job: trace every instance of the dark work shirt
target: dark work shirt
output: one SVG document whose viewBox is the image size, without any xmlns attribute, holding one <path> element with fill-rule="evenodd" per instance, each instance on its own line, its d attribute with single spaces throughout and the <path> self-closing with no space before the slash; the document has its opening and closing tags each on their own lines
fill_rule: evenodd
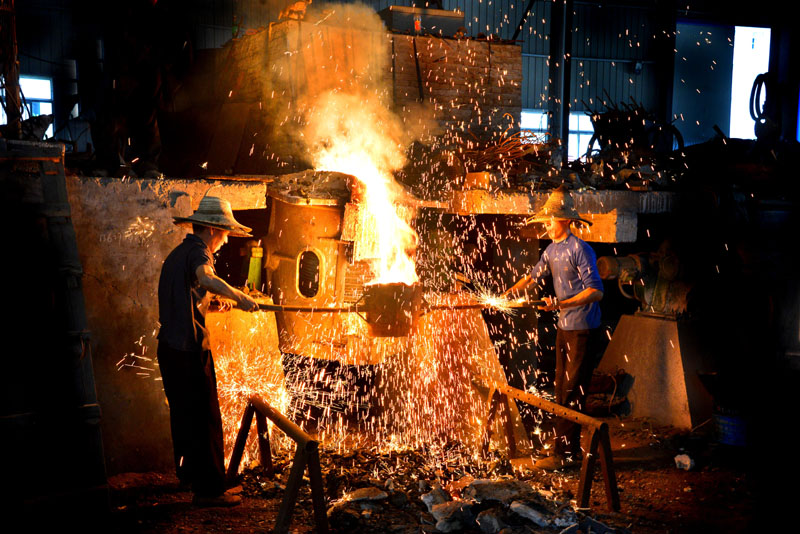
<svg viewBox="0 0 800 534">
<path fill-rule="evenodd" d="M 196 275 L 197 268 L 203 265 L 213 266 L 213 258 L 211 252 L 203 240 L 193 234 L 188 234 L 182 243 L 169 254 L 163 264 L 160 277 L 158 290 L 160 330 L 158 336 L 159 341 L 176 350 L 189 351 L 203 350 L 206 337 L 204 316 L 207 291 L 199 285 Z"/>
<path fill-rule="evenodd" d="M 595 252 L 587 243 L 570 233 L 568 237 L 560 242 L 553 242 L 547 247 L 531 273 L 535 282 L 548 275 L 552 276 L 554 291 L 559 301 L 570 298 L 590 287 L 603 292 L 603 284 L 597 269 Z M 559 313 L 558 328 L 564 330 L 582 330 L 599 327 L 601 318 L 599 303 L 595 302 L 586 305 L 563 309 Z"/>
</svg>

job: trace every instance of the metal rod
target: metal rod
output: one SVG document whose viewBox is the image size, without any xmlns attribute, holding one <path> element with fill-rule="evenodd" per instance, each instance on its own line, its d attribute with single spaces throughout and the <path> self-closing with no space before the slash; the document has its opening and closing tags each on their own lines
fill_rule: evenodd
<svg viewBox="0 0 800 534">
<path fill-rule="evenodd" d="M 259 304 L 259 310 L 263 311 L 282 312 L 317 313 L 356 313 L 368 311 L 366 307 L 356 305 L 341 307 L 323 307 L 301 306 L 294 306 L 267 304 Z M 476 303 L 474 304 L 444 305 L 435 305 L 425 307 L 429 310 L 456 310 L 479 309 L 494 308 L 490 304 Z M 540 306 L 545 304 L 545 300 L 537 300 L 535 301 L 527 301 L 523 303 L 510 305 L 512 308 L 532 306 Z"/>
<path fill-rule="evenodd" d="M 516 40 L 521 32 L 526 22 L 532 8 L 536 0 L 530 0 L 526 7 L 524 12 L 512 37 L 512 40 Z"/>
<path fill-rule="evenodd" d="M 428 310 L 456 310 L 479 309 L 490 309 L 495 307 L 489 304 L 477 304 L 449 305 L 442 305 L 428 306 Z M 516 308 L 534 306 L 540 306 L 545 305 L 545 300 L 537 300 L 535 301 L 527 301 L 523 303 L 509 305 L 508 308 Z"/>
<path fill-rule="evenodd" d="M 596 62 L 621 63 L 621 64 L 636 63 L 640 63 L 649 65 L 653 65 L 657 63 L 655 60 L 635 59 L 608 58 L 596 57 L 585 57 L 571 56 L 571 61 Z M 550 58 L 549 54 L 526 53 L 522 52 L 521 57 L 530 57 L 546 59 Z"/>
<path fill-rule="evenodd" d="M 259 304 L 259 310 L 263 311 L 284 312 L 296 312 L 319 313 L 356 313 L 360 311 L 364 311 L 363 307 L 354 306 L 336 307 L 323 307 L 301 306 L 291 306 L 267 304 Z"/>
<path fill-rule="evenodd" d="M 552 138 L 560 139 L 560 145 L 557 150 L 562 158 L 556 160 L 558 169 L 562 167 L 562 163 L 566 163 L 568 155 L 570 92 L 572 35 L 573 0 L 555 0 L 551 7 L 550 30 L 550 51 L 548 96 L 549 132 Z"/>
<path fill-rule="evenodd" d="M 316 313 L 355 313 L 367 311 L 364 306 L 332 307 L 285 306 L 281 305 L 275 305 L 259 304 L 259 309 L 263 311 L 297 312 Z M 477 304 L 445 305 L 435 305 L 425 307 L 429 310 L 456 310 L 479 309 L 493 308 L 493 306 L 486 304 Z M 543 300 L 525 302 L 524 305 L 513 305 L 508 307 L 538 306 L 546 304 Z"/>
</svg>

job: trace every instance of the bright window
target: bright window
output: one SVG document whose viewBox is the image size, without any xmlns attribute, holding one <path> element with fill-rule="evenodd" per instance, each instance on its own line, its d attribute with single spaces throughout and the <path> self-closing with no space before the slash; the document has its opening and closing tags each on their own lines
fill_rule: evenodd
<svg viewBox="0 0 800 534">
<path fill-rule="evenodd" d="M 546 111 L 535 109 L 524 109 L 521 114 L 520 125 L 521 129 L 530 131 L 536 135 L 540 135 L 548 132 L 548 115 Z"/>
<path fill-rule="evenodd" d="M 568 160 L 575 160 L 585 155 L 589 147 L 589 143 L 594 132 L 590 116 L 583 112 L 572 112 L 569 117 L 569 131 Z"/>
<path fill-rule="evenodd" d="M 52 79 L 48 78 L 28 76 L 20 76 L 20 87 L 22 95 L 24 107 L 23 112 L 23 120 L 35 116 L 53 114 L 53 98 Z M 0 124 L 7 124 L 7 116 L 5 112 L 5 91 L 0 88 L 0 98 L 3 102 L 3 106 L 0 106 Z M 45 138 L 49 138 L 53 137 L 54 131 L 52 123 L 48 128 L 45 134 Z"/>
<path fill-rule="evenodd" d="M 732 80 L 730 123 L 730 137 L 746 139 L 755 139 L 754 128 L 755 124 L 750 114 L 750 96 L 754 81 L 759 74 L 766 73 L 769 68 L 770 40 L 770 28 L 763 28 L 735 26 Z M 762 109 L 767 90 L 762 87 L 761 100 L 758 104 L 758 108 Z"/>
<path fill-rule="evenodd" d="M 594 132 L 590 117 L 585 112 L 571 112 L 569 119 L 569 135 L 568 160 L 574 160 L 580 158 L 587 152 L 589 142 Z M 521 129 L 530 131 L 537 135 L 542 135 L 548 133 L 548 115 L 546 111 L 539 109 L 526 109 L 522 111 L 520 122 Z"/>
</svg>

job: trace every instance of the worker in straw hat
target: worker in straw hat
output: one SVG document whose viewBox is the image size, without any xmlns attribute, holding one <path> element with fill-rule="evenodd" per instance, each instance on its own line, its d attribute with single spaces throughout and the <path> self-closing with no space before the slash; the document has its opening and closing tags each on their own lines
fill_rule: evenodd
<svg viewBox="0 0 800 534">
<path fill-rule="evenodd" d="M 603 285 L 597 269 L 595 253 L 589 245 L 571 232 L 571 224 L 592 224 L 579 216 L 567 188 L 563 185 L 552 192 L 542 209 L 526 221 L 526 224 L 543 223 L 551 242 L 546 248 L 539 261 L 529 273 L 506 291 L 504 295 L 519 292 L 530 286 L 537 285 L 548 275 L 552 278 L 555 297 L 545 296 L 543 310 L 558 311 L 556 350 L 555 396 L 557 403 L 578 410 L 584 409 L 588 387 L 596 361 L 596 348 L 599 342 L 600 310 L 598 302 L 603 298 Z M 581 457 L 580 438 L 580 425 L 559 417 L 555 424 L 555 438 L 551 455 L 536 462 L 536 466 L 545 469 L 554 469 L 569 465 Z"/>
<path fill-rule="evenodd" d="M 250 229 L 235 221 L 229 202 L 218 197 L 204 196 L 195 212 L 187 217 L 174 217 L 174 224 L 191 227 L 192 231 L 167 257 L 163 264 L 158 287 L 160 329 L 157 355 L 170 411 L 170 421 L 177 474 L 182 483 L 191 485 L 195 504 L 202 506 L 233 506 L 240 502 L 240 496 L 225 493 L 223 432 L 217 392 L 215 370 L 205 327 L 205 313 L 211 293 L 232 299 L 244 311 L 255 311 L 259 306 L 250 296 L 230 286 L 215 274 L 213 255 L 227 242 L 228 236 L 251 237 Z"/>
</svg>

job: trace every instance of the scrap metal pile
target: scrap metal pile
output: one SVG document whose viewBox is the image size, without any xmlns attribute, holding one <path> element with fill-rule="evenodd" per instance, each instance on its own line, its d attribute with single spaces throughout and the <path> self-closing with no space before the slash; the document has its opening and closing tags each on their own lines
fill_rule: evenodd
<svg viewBox="0 0 800 534">
<path fill-rule="evenodd" d="M 464 462 L 461 446 L 453 444 L 435 452 L 407 449 L 380 452 L 364 447 L 343 452 L 323 450 L 320 458 L 328 508 L 327 514 L 333 532 L 483 532 L 490 533 L 502 531 L 511 533 L 562 532 L 618 532 L 573 509 L 570 503 L 572 494 L 540 471 L 513 469 L 508 459 L 495 453 L 482 462 Z M 256 466 L 242 473 L 242 485 L 245 495 L 269 499 L 282 497 L 291 462 L 290 454 L 286 451 L 273 459 L 274 474 L 270 477 L 263 468 Z M 298 499 L 297 522 L 310 522 L 311 492 L 304 485 Z"/>
<path fill-rule="evenodd" d="M 623 188 L 634 190 L 644 190 L 670 188 L 681 175 L 676 162 L 683 147 L 683 137 L 674 125 L 662 123 L 654 114 L 632 100 L 631 104 L 606 104 L 605 111 L 589 110 L 594 131 L 584 163 L 579 162 L 572 167 L 576 172 L 580 170 L 585 184 L 600 189 Z M 600 148 L 594 148 L 595 141 Z"/>
<path fill-rule="evenodd" d="M 588 109 L 594 132 L 589 143 L 589 151 L 579 159 L 564 163 L 561 169 L 557 156 L 561 140 L 523 130 L 503 132 L 497 139 L 485 140 L 472 136 L 459 142 L 457 149 L 453 151 L 467 171 L 490 171 L 502 176 L 504 180 L 499 187 L 534 187 L 538 189 L 553 188 L 567 181 L 574 188 L 637 190 L 641 191 L 673 188 L 687 170 L 683 164 L 683 139 L 676 127 L 659 121 L 654 114 L 638 103 L 606 104 L 605 109 Z"/>
</svg>

